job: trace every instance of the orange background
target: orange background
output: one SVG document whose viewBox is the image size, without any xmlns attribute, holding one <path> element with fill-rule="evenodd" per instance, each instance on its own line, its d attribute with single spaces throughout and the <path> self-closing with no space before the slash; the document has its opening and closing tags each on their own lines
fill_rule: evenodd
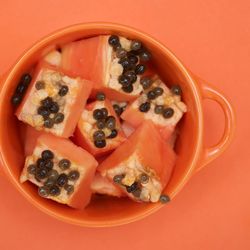
<svg viewBox="0 0 250 250">
<path fill-rule="evenodd" d="M 58 0 L 48 1 L 2 0 L 0 4 L 0 29 L 1 33 L 0 46 L 0 73 L 4 72 L 24 50 L 41 37 L 54 30 L 74 23 L 94 21 L 108 21 L 131 25 L 153 35 L 169 47 L 194 72 L 215 85 L 231 99 L 235 107 L 237 115 L 237 134 L 232 146 L 219 158 L 193 177 L 180 194 L 167 206 L 148 218 L 125 226 L 103 229 L 91 229 L 68 225 L 47 216 L 29 204 L 4 178 L 0 178 L 0 250 L 25 249 L 29 250 L 46 249 L 102 249 L 130 249 L 213 250 L 221 249 L 234 250 L 250 249 L 250 187 L 249 110 L 248 92 L 250 88 L 250 0 L 244 0 L 181 0 L 128 0 L 120 2 L 116 0 L 97 1 L 93 0 Z M 223 129 L 222 113 L 215 104 L 207 101 L 205 105 L 206 113 L 206 135 L 208 144 L 216 142 Z"/>
</svg>

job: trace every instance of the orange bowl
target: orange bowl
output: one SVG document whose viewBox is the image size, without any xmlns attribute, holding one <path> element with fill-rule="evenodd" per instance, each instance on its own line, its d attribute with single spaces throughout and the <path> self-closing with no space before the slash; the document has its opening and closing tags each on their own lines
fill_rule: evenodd
<svg viewBox="0 0 250 250">
<path fill-rule="evenodd" d="M 164 205 L 158 203 L 150 204 L 139 204 L 126 199 L 119 199 L 108 197 L 97 196 L 93 198 L 89 206 L 82 211 L 73 209 L 42 198 L 38 196 L 35 188 L 30 183 L 20 184 L 19 178 L 24 162 L 24 156 L 19 129 L 19 123 L 14 114 L 14 110 L 10 102 L 11 96 L 22 73 L 27 71 L 47 52 L 53 48 L 71 41 L 102 34 L 110 34 L 115 33 L 133 39 L 141 40 L 153 54 L 153 61 L 162 79 L 170 85 L 177 83 L 182 87 L 184 101 L 187 105 L 188 111 L 183 118 L 179 127 L 180 131 L 180 135 L 177 140 L 175 148 L 178 157 L 176 165 L 170 181 L 164 192 L 169 195 L 171 199 L 179 192 L 196 171 L 200 169 L 221 154 L 231 142 L 233 136 L 235 125 L 235 121 L 233 109 L 225 97 L 204 81 L 192 74 L 176 57 L 172 52 L 159 42 L 148 35 L 132 28 L 118 24 L 104 23 L 86 23 L 72 26 L 62 29 L 51 34 L 40 40 L 23 54 L 9 71 L 1 78 L 0 109 L 0 160 L 2 161 L 1 168 L 12 183 L 28 200 L 31 203 L 46 213 L 62 221 L 82 226 L 93 227 L 104 227 L 125 224 L 141 219 L 153 213 Z M 217 144 L 210 148 L 205 148 L 203 140 L 204 134 L 204 127 L 202 101 L 207 98 L 214 100 L 222 107 L 225 117 L 225 123 L 223 136 Z"/>
</svg>

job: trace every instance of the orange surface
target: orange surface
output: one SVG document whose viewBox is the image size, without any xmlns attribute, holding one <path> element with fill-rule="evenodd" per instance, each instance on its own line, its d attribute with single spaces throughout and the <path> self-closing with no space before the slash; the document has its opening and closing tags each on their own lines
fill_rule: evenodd
<svg viewBox="0 0 250 250">
<path fill-rule="evenodd" d="M 181 1 L 133 1 L 127 0 L 119 10 L 116 6 L 118 2 L 108 0 L 102 1 L 71 1 L 55 1 L 51 3 L 44 1 L 38 4 L 33 1 L 9 1 L 1 4 L 0 13 L 0 29 L 3 33 L 0 43 L 1 54 L 0 63 L 1 72 L 5 71 L 21 52 L 40 37 L 55 29 L 73 23 L 99 20 L 106 21 L 113 21 L 131 25 L 145 31 L 159 39 L 172 49 L 192 71 L 218 86 L 226 94 L 231 98 L 236 109 L 238 121 L 238 127 L 234 144 L 223 155 L 195 176 L 173 202 L 155 214 L 141 221 L 121 227 L 104 229 L 88 229 L 64 224 L 45 215 L 32 206 L 3 178 L 0 182 L 0 192 L 2 199 L 0 207 L 0 249 L 45 249 L 40 237 L 47 240 L 46 249 L 56 248 L 67 249 L 73 246 L 77 249 L 124 249 L 136 247 L 146 249 L 250 249 L 250 201 L 248 192 L 249 186 L 250 163 L 248 143 L 249 139 L 248 124 L 247 95 L 249 88 L 250 21 L 249 14 L 250 3 L 246 1 L 211 1 L 205 0 L 201 2 L 197 0 Z M 208 143 L 213 144 L 221 133 L 223 126 L 223 117 L 217 106 L 206 101 L 206 125 Z"/>
</svg>

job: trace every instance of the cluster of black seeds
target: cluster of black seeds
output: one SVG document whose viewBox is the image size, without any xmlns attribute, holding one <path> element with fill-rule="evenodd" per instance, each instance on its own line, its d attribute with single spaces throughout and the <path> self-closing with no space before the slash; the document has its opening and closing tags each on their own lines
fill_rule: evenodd
<svg viewBox="0 0 250 250">
<path fill-rule="evenodd" d="M 114 116 L 110 115 L 109 114 L 107 108 L 103 108 L 99 109 L 95 109 L 93 112 L 93 116 L 96 121 L 96 125 L 97 129 L 93 134 L 93 138 L 94 144 L 97 148 L 102 148 L 106 146 L 106 139 L 110 139 L 115 138 L 118 134 L 118 132 L 116 128 L 116 120 Z M 110 130 L 110 133 L 107 137 L 105 134 L 103 130 L 106 128 Z"/>
<path fill-rule="evenodd" d="M 27 170 L 29 174 L 33 175 L 38 182 L 42 182 L 43 186 L 39 187 L 38 192 L 40 196 L 45 197 L 52 196 L 56 196 L 60 195 L 62 187 L 66 190 L 68 195 L 72 194 L 74 191 L 74 186 L 69 184 L 68 185 L 68 181 L 76 181 L 80 177 L 80 173 L 74 169 L 67 174 L 63 173 L 59 174 L 57 170 L 54 169 L 54 161 L 53 163 L 54 156 L 53 152 L 49 150 L 45 150 L 41 153 L 41 157 L 37 159 L 36 163 L 28 166 Z M 61 159 L 58 163 L 58 167 L 63 171 L 67 170 L 71 167 L 71 162 L 67 159 Z"/>
<path fill-rule="evenodd" d="M 138 107 L 139 111 L 145 113 L 149 111 L 151 107 L 151 101 L 154 100 L 163 94 L 164 90 L 160 87 L 153 87 L 152 89 L 153 80 L 149 77 L 144 77 L 140 80 L 141 86 L 142 84 L 143 89 L 147 91 L 149 88 L 152 88 L 147 92 L 147 101 L 143 103 Z M 174 115 L 174 111 L 171 107 L 167 107 L 163 105 L 156 105 L 154 109 L 155 114 L 157 114 L 162 115 L 165 119 L 170 118 Z M 171 89 L 172 94 L 177 95 L 181 95 L 182 92 L 180 86 L 176 85 L 174 85 Z"/>
<path fill-rule="evenodd" d="M 126 108 L 126 104 L 125 106 L 121 106 L 118 104 L 113 104 L 113 108 L 117 116 L 120 117 L 122 113 L 123 113 Z"/>
<path fill-rule="evenodd" d="M 18 106 L 21 102 L 26 91 L 32 79 L 31 75 L 29 74 L 23 74 L 18 84 L 12 97 L 11 101 L 14 106 Z"/>
<path fill-rule="evenodd" d="M 115 35 L 111 35 L 108 41 L 111 46 L 112 46 L 116 53 L 116 57 L 120 59 L 119 60 L 118 63 L 122 65 L 123 69 L 123 73 L 119 76 L 118 80 L 119 82 L 122 86 L 122 90 L 126 93 L 131 93 L 134 89 L 133 85 L 136 81 L 137 79 L 137 75 L 139 75 L 143 74 L 146 70 L 146 65 L 140 62 L 140 61 L 144 61 L 145 62 L 150 60 L 151 56 L 151 54 L 145 49 L 140 41 L 134 40 L 131 42 L 131 46 L 130 51 L 126 51 L 121 45 L 119 39 L 119 37 Z"/>
<path fill-rule="evenodd" d="M 125 176 L 125 174 L 115 175 L 113 178 L 114 183 L 115 183 L 122 186 L 126 188 L 126 190 L 128 193 L 132 193 L 134 197 L 138 198 L 139 200 L 142 188 L 142 184 L 144 184 L 148 183 L 149 179 L 149 176 L 147 174 L 143 173 L 138 178 L 132 185 L 128 186 L 122 184 L 122 180 Z"/>
<path fill-rule="evenodd" d="M 138 178 L 132 185 L 128 186 L 122 184 L 122 181 L 125 176 L 125 174 L 123 174 L 115 175 L 113 178 L 113 182 L 118 185 L 120 185 L 124 187 L 128 193 L 132 193 L 135 198 L 140 199 L 141 192 L 142 190 L 142 186 L 143 184 L 147 184 L 149 182 L 149 178 L 150 178 L 146 173 L 142 173 Z M 166 203 L 170 201 L 170 199 L 168 195 L 162 194 L 160 197 L 159 201 L 162 203 Z"/>
<path fill-rule="evenodd" d="M 49 128 L 51 128 L 56 124 L 62 123 L 64 119 L 64 114 L 61 112 L 59 112 L 60 107 L 56 101 L 54 101 L 52 97 L 47 97 L 41 101 L 40 104 L 40 105 L 37 110 L 37 113 L 43 117 L 44 121 L 44 127 Z M 58 94 L 60 97 L 64 97 L 68 92 L 69 91 L 68 86 L 64 85 L 62 85 L 59 90 L 58 93 Z M 44 89 L 45 87 L 45 83 L 42 81 L 37 81 L 35 85 L 35 86 L 37 90 Z"/>
</svg>

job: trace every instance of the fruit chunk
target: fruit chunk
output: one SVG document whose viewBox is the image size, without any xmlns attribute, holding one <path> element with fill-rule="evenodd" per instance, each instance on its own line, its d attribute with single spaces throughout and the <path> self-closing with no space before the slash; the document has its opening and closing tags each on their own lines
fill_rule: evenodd
<svg viewBox="0 0 250 250">
<path fill-rule="evenodd" d="M 142 80 L 142 84 L 144 84 L 145 88 L 145 92 L 131 104 L 126 109 L 121 115 L 121 118 L 134 127 L 138 127 L 142 122 L 146 120 L 150 120 L 157 126 L 161 133 L 164 139 L 168 139 L 174 130 L 176 125 L 182 117 L 184 112 L 187 110 L 186 106 L 181 100 L 181 96 L 176 94 L 165 85 L 157 76 L 151 79 L 151 84 L 147 81 Z"/>
<path fill-rule="evenodd" d="M 116 44 L 109 41 L 112 36 L 102 35 L 66 44 L 62 49 L 62 68 L 72 73 L 73 75 L 82 77 L 90 80 L 94 82 L 93 96 L 97 91 L 101 91 L 105 93 L 109 99 L 120 101 L 130 101 L 138 97 L 142 90 L 142 86 L 140 84 L 140 76 L 144 71 L 145 65 L 140 63 L 140 56 L 139 52 L 131 51 L 131 41 L 123 37 L 118 37 L 118 43 Z"/>
<path fill-rule="evenodd" d="M 20 130 L 20 134 L 24 149 L 24 153 L 25 157 L 32 154 L 33 151 L 36 145 L 37 140 L 39 136 L 43 134 L 44 132 L 36 130 L 36 129 L 26 124 L 22 123 L 21 122 L 19 126 Z"/>
<path fill-rule="evenodd" d="M 107 100 L 103 101 L 96 101 L 87 105 L 83 111 L 77 126 L 74 138 L 74 141 L 79 145 L 95 156 L 103 154 L 111 151 L 118 147 L 126 138 L 121 128 L 120 122 L 113 109 L 111 103 Z"/>
<path fill-rule="evenodd" d="M 69 139 L 59 138 L 49 134 L 43 134 L 37 139 L 37 143 L 32 155 L 31 155 L 26 158 L 25 165 L 20 178 L 21 183 L 28 180 L 38 186 L 38 191 L 39 195 L 45 198 L 51 199 L 60 203 L 69 205 L 71 207 L 81 209 L 85 207 L 89 203 L 91 195 L 91 190 L 90 186 L 94 176 L 96 168 L 98 164 L 94 158 L 87 152 L 79 147 L 75 146 Z"/>
<path fill-rule="evenodd" d="M 151 121 L 145 121 L 127 140 L 99 165 L 98 170 L 102 176 L 107 178 L 121 188 L 131 198 L 137 201 L 152 202 L 156 202 L 158 201 L 163 190 L 169 181 L 173 168 L 175 164 L 176 156 L 169 144 L 164 141 Z"/>
<path fill-rule="evenodd" d="M 86 101 L 90 94 L 92 86 L 91 82 L 77 78 L 73 78 L 67 75 L 55 67 L 43 64 L 38 67 L 31 83 L 22 102 L 15 113 L 18 119 L 26 123 L 39 130 L 44 130 L 52 133 L 58 136 L 64 137 L 68 137 L 72 135 L 82 111 L 85 105 Z"/>
<path fill-rule="evenodd" d="M 124 196 L 124 194 L 119 188 L 106 178 L 103 177 L 97 172 L 92 182 L 91 187 L 93 193 L 107 195 L 111 196 L 120 197 Z"/>
</svg>

